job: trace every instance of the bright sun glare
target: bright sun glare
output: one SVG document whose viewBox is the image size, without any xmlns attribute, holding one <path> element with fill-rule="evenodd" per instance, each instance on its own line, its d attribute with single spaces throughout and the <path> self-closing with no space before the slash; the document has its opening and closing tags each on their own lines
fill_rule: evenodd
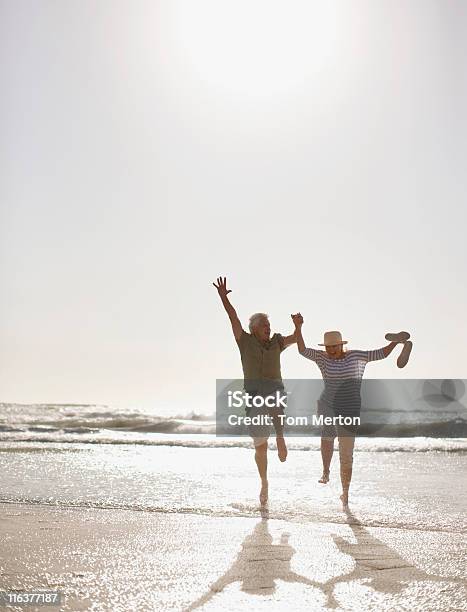
<svg viewBox="0 0 467 612">
<path fill-rule="evenodd" d="M 331 67 L 338 40 L 339 16 L 334 2 L 316 0 L 280 2 L 273 0 L 237 0 L 233 2 L 222 0 L 189 0 L 177 4 L 176 24 L 178 44 L 183 51 L 185 61 L 189 63 L 199 79 L 212 87 L 233 93 L 255 96 L 267 96 L 287 93 L 304 88 L 310 80 Z"/>
</svg>

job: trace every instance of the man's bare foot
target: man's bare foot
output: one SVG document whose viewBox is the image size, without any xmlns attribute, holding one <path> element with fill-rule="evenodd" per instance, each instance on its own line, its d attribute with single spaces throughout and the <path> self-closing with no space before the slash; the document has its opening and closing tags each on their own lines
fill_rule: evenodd
<svg viewBox="0 0 467 612">
<path fill-rule="evenodd" d="M 319 480 L 318 482 L 323 484 L 327 484 L 329 481 L 329 472 L 323 471 L 323 475 L 322 476 Z"/>
<path fill-rule="evenodd" d="M 278 455 L 281 462 L 285 462 L 288 454 L 287 448 L 285 443 L 285 439 L 281 437 L 277 437 L 276 440 Z"/>
<path fill-rule="evenodd" d="M 348 493 L 344 492 L 340 497 L 342 503 L 344 508 L 348 508 L 349 503 L 348 500 Z"/>
<path fill-rule="evenodd" d="M 268 500 L 268 482 L 267 480 L 262 482 L 262 485 L 259 498 L 260 498 L 260 502 L 261 506 L 263 506 L 267 504 Z"/>
</svg>

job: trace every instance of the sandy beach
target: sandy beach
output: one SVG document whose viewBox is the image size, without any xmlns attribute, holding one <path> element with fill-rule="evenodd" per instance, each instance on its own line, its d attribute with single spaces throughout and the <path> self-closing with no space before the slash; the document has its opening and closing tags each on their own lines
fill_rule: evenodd
<svg viewBox="0 0 467 612">
<path fill-rule="evenodd" d="M 320 462 L 318 451 L 291 451 L 285 465 L 270 451 L 270 501 L 268 513 L 261 513 L 257 500 L 258 487 L 250 448 L 204 448 L 87 444 L 2 443 L 1 448 L 2 494 L 0 500 L 0 585 L 3 590 L 43 589 L 63 592 L 61 610 L 129 611 L 190 610 L 371 610 L 467 611 L 467 587 L 465 493 L 459 486 L 465 473 L 465 452 L 356 452 L 351 515 L 344 513 L 338 501 L 339 487 L 337 462 L 329 486 L 318 485 Z"/>
<path fill-rule="evenodd" d="M 260 517 L 215 517 L 185 513 L 147 512 L 124 510 L 69 508 L 26 504 L 1 504 L 1 547 L 0 560 L 2 589 L 37 589 L 60 590 L 63 594 L 60 610 L 111 610 L 118 612 L 133 610 L 301 610 L 465 610 L 467 598 L 465 552 L 467 543 L 465 534 L 418 529 L 375 528 L 362 526 L 354 517 L 348 516 L 349 524 L 291 522 Z"/>
<path fill-rule="evenodd" d="M 290 439 L 287 463 L 280 463 L 272 440 L 269 455 L 269 505 L 265 512 L 258 505 L 259 486 L 250 439 L 223 439 L 207 434 L 169 435 L 84 427 L 67 409 L 55 427 L 43 419 L 57 409 L 45 407 L 35 423 L 23 408 L 11 423 L 0 441 L 0 591 L 55 590 L 63 594 L 60 607 L 15 606 L 11 610 L 82 610 L 122 612 L 212 610 L 256 610 L 435 611 L 467 610 L 467 492 L 461 486 L 467 465 L 467 449 L 464 439 L 414 438 L 401 439 L 367 438 L 357 439 L 349 513 L 344 512 L 340 503 L 339 460 L 336 452 L 329 485 L 320 485 L 321 463 L 318 438 Z M 97 424 L 116 416 L 88 408 Z M 130 423 L 140 419 L 130 414 Z"/>
</svg>

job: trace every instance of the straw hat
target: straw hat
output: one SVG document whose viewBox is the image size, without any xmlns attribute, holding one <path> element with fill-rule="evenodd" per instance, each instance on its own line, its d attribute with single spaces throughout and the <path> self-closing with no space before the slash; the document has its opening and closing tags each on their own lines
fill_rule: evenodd
<svg viewBox="0 0 467 612">
<path fill-rule="evenodd" d="M 340 331 L 328 331 L 324 333 L 324 342 L 317 345 L 322 346 L 337 345 L 341 344 L 345 344 L 348 342 L 342 340 L 342 336 Z"/>
</svg>

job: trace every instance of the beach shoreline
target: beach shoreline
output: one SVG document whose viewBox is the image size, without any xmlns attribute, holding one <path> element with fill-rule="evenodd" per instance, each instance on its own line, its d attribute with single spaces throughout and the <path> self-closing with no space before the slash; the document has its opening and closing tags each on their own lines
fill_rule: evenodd
<svg viewBox="0 0 467 612">
<path fill-rule="evenodd" d="M 290 450 L 286 464 L 280 463 L 272 444 L 269 456 L 269 508 L 262 512 L 258 504 L 258 482 L 251 448 L 239 448 L 102 444 L 1 443 L 0 448 L 1 491 L 0 508 L 0 590 L 57 590 L 64 594 L 60 607 L 37 607 L 36 610 L 92 610 L 97 612 L 219 610 L 335 610 L 388 612 L 394 610 L 463 610 L 467 599 L 467 524 L 465 520 L 466 495 L 459 486 L 464 476 L 467 458 L 464 452 L 362 451 L 354 457 L 355 476 L 351 491 L 351 514 L 344 513 L 339 502 L 340 484 L 337 452 L 328 485 L 317 483 L 322 466 L 319 451 Z M 35 606 L 15 606 L 8 610 L 33 610 Z"/>
<path fill-rule="evenodd" d="M 115 610 L 215 610 L 301 609 L 384 610 L 398 609 L 425 610 L 463 610 L 467 599 L 467 579 L 464 553 L 467 543 L 467 534 L 382 527 L 367 527 L 349 515 L 347 524 L 318 522 L 304 523 L 267 518 L 259 512 L 257 517 L 223 517 L 173 512 L 152 512 L 15 503 L 0 503 L 0 539 L 3 543 L 0 555 L 1 586 L 3 590 L 57 590 L 63 593 L 60 610 Z M 41 607 L 36 610 L 58 610 L 53 607 Z M 17 605 L 11 610 L 25 610 Z"/>
</svg>

